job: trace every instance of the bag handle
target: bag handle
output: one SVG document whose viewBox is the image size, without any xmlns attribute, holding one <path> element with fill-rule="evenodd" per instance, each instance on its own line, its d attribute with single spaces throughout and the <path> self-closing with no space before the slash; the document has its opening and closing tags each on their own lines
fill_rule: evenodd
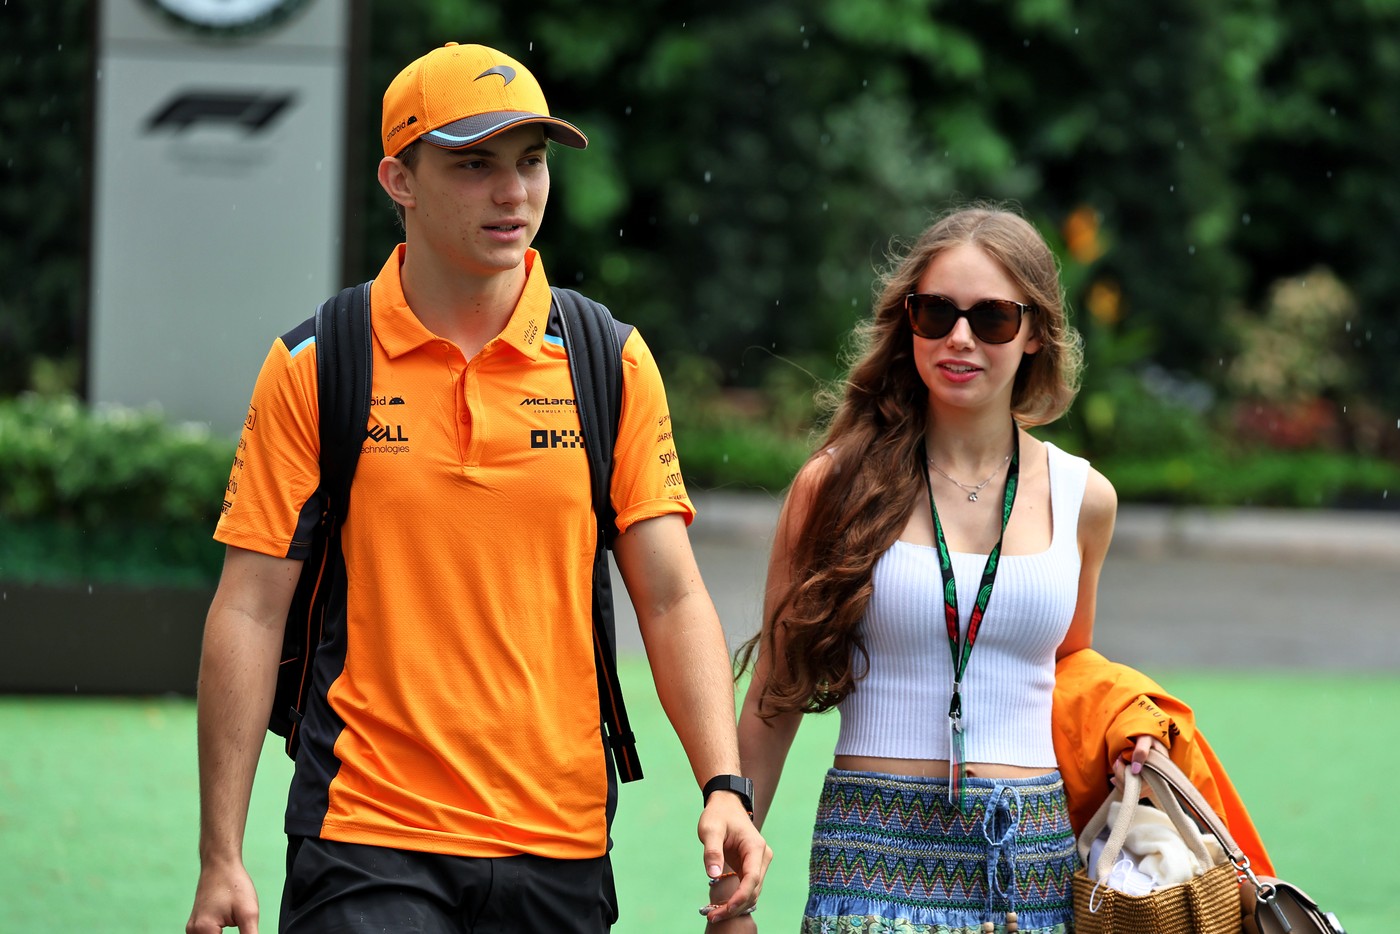
<svg viewBox="0 0 1400 934">
<path fill-rule="evenodd" d="M 1107 823 L 1107 816 L 1113 802 L 1120 802 L 1119 812 L 1110 829 L 1110 834 L 1096 864 L 1097 878 L 1106 879 L 1119 859 L 1142 796 L 1144 780 L 1187 846 L 1204 867 L 1213 864 L 1199 828 L 1183 810 L 1170 783 L 1162 779 L 1157 772 L 1146 766 L 1141 776 L 1125 769 L 1119 787 L 1114 790 L 1087 824 L 1080 838 L 1081 859 L 1087 864 L 1089 847 Z"/>
<path fill-rule="evenodd" d="M 1193 811 L 1211 833 L 1217 837 L 1230 861 L 1238 868 L 1247 867 L 1249 862 L 1247 857 L 1234 841 L 1226 826 L 1189 779 L 1166 755 L 1155 749 L 1150 751 L 1144 766 L 1145 771 L 1149 770 L 1170 788 L 1183 803 Z"/>
</svg>

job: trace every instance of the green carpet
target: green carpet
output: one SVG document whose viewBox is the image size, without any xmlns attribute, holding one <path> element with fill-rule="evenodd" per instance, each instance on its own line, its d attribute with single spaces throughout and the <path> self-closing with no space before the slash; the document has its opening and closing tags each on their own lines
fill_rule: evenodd
<svg viewBox="0 0 1400 934">
<path fill-rule="evenodd" d="M 184 699 L 0 698 L 0 933 L 23 934 L 84 930 L 128 934 L 182 930 L 197 874 L 197 795 L 193 703 Z M 1400 751 L 1393 741 L 1400 704 L 1400 677 L 1356 676 L 1179 674 L 1157 672 L 1153 676 L 1194 706 L 1200 723 L 1246 800 L 1281 874 L 1302 886 L 1341 917 L 1350 934 L 1385 931 L 1395 885 L 1389 847 L 1400 831 L 1400 810 L 1389 779 L 1400 771 Z M 654 699 L 645 664 L 631 659 L 622 667 L 648 778 L 624 788 L 615 834 L 615 862 L 623 914 L 617 934 L 703 930 L 697 912 L 706 894 L 695 832 L 698 796 L 687 764 Z M 766 833 L 777 855 L 757 914 L 764 931 L 794 931 L 805 896 L 806 857 L 812 812 L 834 740 L 835 717 L 813 718 L 798 735 Z M 270 923 L 275 917 L 282 872 L 281 805 L 291 767 L 276 743 L 266 745 L 250 817 L 246 856 Z"/>
</svg>

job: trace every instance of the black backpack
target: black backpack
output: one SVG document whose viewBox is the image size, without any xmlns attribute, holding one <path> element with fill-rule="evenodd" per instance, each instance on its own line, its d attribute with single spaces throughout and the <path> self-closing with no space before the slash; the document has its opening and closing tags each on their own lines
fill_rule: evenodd
<svg viewBox="0 0 1400 934">
<path fill-rule="evenodd" d="M 317 308 L 315 324 L 320 416 L 321 481 L 317 492 L 323 509 L 288 612 L 269 730 L 286 738 L 286 753 L 295 760 L 300 744 L 299 728 L 310 695 L 315 656 L 328 615 L 343 613 L 345 567 L 339 538 L 348 508 L 349 491 L 369 420 L 372 363 L 370 313 L 370 281 L 341 291 Z M 592 614 L 600 710 L 606 742 L 623 783 L 643 778 L 617 674 L 613 604 L 607 555 L 616 534 L 616 514 L 610 499 L 613 453 L 620 417 L 622 389 L 621 348 L 633 328 L 614 319 L 607 308 L 571 290 L 553 288 L 553 296 L 568 357 L 579 419 L 590 469 L 593 505 L 599 534 L 593 567 Z"/>
</svg>

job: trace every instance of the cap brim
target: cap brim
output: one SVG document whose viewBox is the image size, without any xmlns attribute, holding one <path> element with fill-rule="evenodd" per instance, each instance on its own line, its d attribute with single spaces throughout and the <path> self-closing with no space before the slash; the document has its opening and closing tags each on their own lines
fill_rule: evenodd
<svg viewBox="0 0 1400 934">
<path fill-rule="evenodd" d="M 449 149 L 460 149 L 467 148 L 515 127 L 533 123 L 541 124 L 548 138 L 566 146 L 581 149 L 586 148 L 588 141 L 582 132 L 567 122 L 553 117 L 527 112 L 494 112 L 464 118 L 422 134 L 421 139 L 437 147 Z"/>
</svg>

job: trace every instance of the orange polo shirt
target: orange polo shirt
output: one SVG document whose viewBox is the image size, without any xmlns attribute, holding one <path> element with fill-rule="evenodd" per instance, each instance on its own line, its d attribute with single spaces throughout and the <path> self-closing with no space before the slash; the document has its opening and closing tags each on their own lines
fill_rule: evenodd
<svg viewBox="0 0 1400 934">
<path fill-rule="evenodd" d="M 455 345 L 430 333 L 407 308 L 399 274 L 405 247 L 398 247 L 372 285 L 373 404 L 342 535 L 348 583 L 343 607 L 322 644 L 287 811 L 287 833 L 455 855 L 585 858 L 605 853 L 607 773 L 600 733 L 591 626 L 591 580 L 596 527 L 572 384 L 541 260 L 530 250 L 526 286 L 506 328 L 469 361 Z M 314 327 L 310 319 L 275 342 L 259 374 L 215 537 L 223 543 L 271 555 L 302 558 L 316 517 L 319 449 Z M 664 390 L 654 359 L 635 330 L 623 348 L 623 400 L 611 493 L 621 532 L 637 521 L 672 513 L 694 517 L 676 460 Z"/>
</svg>

